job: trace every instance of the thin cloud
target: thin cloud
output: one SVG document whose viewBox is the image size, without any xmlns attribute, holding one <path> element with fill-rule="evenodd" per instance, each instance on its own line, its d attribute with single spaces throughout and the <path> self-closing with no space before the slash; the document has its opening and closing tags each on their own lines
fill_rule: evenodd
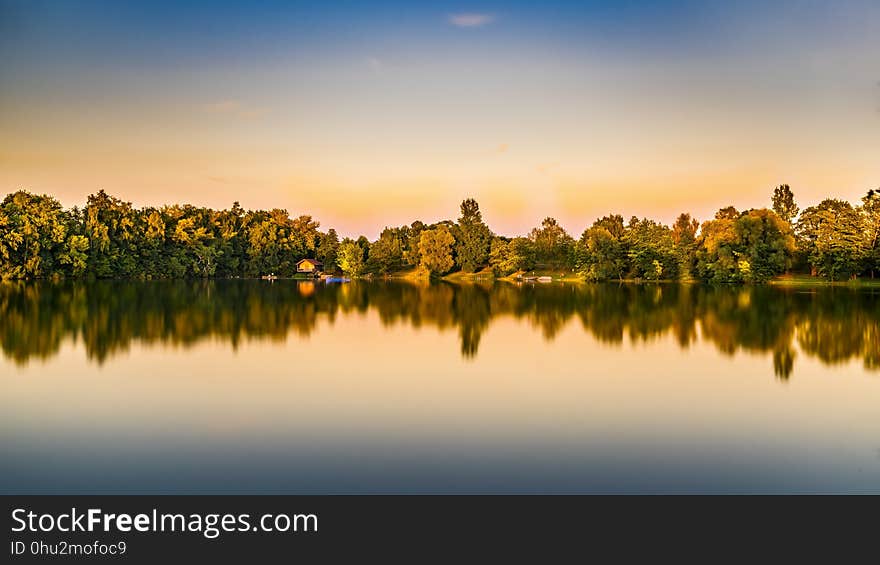
<svg viewBox="0 0 880 565">
<path fill-rule="evenodd" d="M 477 28 L 485 26 L 491 23 L 495 20 L 495 16 L 491 14 L 477 13 L 461 13 L 459 14 L 452 14 L 448 16 L 448 22 L 456 27 L 465 28 Z"/>
</svg>

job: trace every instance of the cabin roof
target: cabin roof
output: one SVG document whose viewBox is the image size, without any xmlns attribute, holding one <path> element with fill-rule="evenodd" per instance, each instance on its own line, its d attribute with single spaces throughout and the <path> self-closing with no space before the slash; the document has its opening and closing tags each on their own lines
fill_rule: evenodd
<svg viewBox="0 0 880 565">
<path fill-rule="evenodd" d="M 309 258 L 304 258 L 297 262 L 297 266 L 306 261 L 307 261 L 313 264 L 318 265 L 322 265 L 322 263 L 320 260 Z"/>
</svg>

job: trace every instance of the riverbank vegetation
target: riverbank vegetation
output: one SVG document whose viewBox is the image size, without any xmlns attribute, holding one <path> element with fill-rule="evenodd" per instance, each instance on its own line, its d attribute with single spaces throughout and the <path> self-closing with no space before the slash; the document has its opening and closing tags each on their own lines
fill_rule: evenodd
<svg viewBox="0 0 880 565">
<path fill-rule="evenodd" d="M 64 209 L 54 197 L 21 191 L 7 195 L 0 206 L 0 277 L 7 279 L 56 278 L 212 278 L 255 277 L 269 273 L 292 277 L 301 258 L 317 258 L 326 272 L 343 272 L 352 276 L 390 276 L 404 271 L 409 277 L 480 273 L 497 277 L 533 272 L 553 273 L 557 277 L 577 277 L 589 281 L 628 280 L 650 281 L 671 280 L 722 283 L 762 283 L 784 274 L 807 274 L 835 282 L 873 276 L 880 268 L 880 191 L 870 190 L 857 205 L 831 198 L 800 211 L 789 185 L 780 185 L 771 196 L 772 207 L 739 211 L 732 207 L 721 208 L 714 217 L 702 222 L 683 212 L 670 227 L 651 219 L 610 214 L 596 220 L 575 240 L 554 218 L 547 217 L 524 237 L 497 236 L 483 220 L 478 203 L 470 198 L 462 202 L 458 219 L 427 224 L 417 220 L 408 225 L 385 228 L 374 242 L 365 237 L 340 239 L 335 229 L 321 230 L 319 222 L 307 215 L 291 218 L 286 210 L 245 210 L 237 203 L 225 211 L 186 205 L 140 208 L 102 191 L 89 196 L 83 208 Z"/>
</svg>

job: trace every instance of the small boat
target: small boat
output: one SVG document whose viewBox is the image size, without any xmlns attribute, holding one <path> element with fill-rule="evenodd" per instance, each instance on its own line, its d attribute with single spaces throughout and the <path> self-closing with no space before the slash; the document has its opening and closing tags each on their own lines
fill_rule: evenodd
<svg viewBox="0 0 880 565">
<path fill-rule="evenodd" d="M 351 279 L 346 277 L 326 277 L 323 282 L 330 283 L 346 283 L 351 281 Z"/>
<path fill-rule="evenodd" d="M 266 280 L 276 280 L 278 277 L 276 275 L 272 274 L 268 275 L 263 275 L 261 278 L 261 279 Z"/>
<path fill-rule="evenodd" d="M 552 277 L 548 276 L 541 276 L 537 278 L 537 281 L 541 283 L 548 283 L 552 282 Z"/>
<path fill-rule="evenodd" d="M 537 281 L 538 277 L 532 276 L 524 276 L 520 279 L 524 282 L 533 282 Z"/>
</svg>

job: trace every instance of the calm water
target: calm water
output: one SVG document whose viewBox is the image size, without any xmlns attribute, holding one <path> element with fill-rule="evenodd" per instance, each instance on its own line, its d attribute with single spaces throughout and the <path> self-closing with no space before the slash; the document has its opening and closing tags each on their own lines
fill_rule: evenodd
<svg viewBox="0 0 880 565">
<path fill-rule="evenodd" d="M 290 281 L 130 282 L 0 284 L 0 449 L 0 492 L 175 492 L 324 493 L 396 492 L 880 492 L 880 294 L 877 290 L 602 285 L 470 286 L 363 283 L 332 285 Z"/>
</svg>

